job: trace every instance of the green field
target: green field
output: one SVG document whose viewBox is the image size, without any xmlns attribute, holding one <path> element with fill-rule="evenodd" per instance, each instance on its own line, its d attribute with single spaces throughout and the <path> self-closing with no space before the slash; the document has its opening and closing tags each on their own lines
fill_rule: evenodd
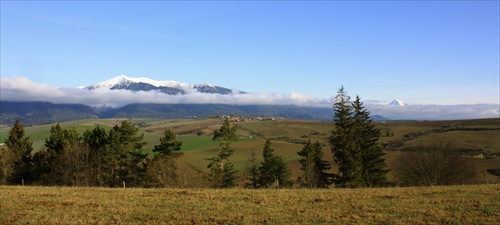
<svg viewBox="0 0 500 225">
<path fill-rule="evenodd" d="M 483 185 L 405 188 L 345 189 L 262 189 L 258 190 L 240 189 L 121 189 L 99 188 L 0 186 L 0 223 L 5 224 L 218 224 L 500 224 L 500 185 Z"/>
<path fill-rule="evenodd" d="M 381 130 L 382 136 L 379 143 L 384 143 L 404 138 L 406 134 L 423 132 L 448 126 L 452 124 L 461 124 L 461 129 L 425 134 L 404 142 L 401 147 L 387 151 L 386 160 L 390 168 L 397 155 L 402 154 L 399 149 L 437 140 L 448 140 L 456 144 L 462 149 L 468 150 L 471 155 L 469 159 L 478 164 L 478 174 L 481 174 L 480 182 L 500 182 L 499 178 L 490 174 L 483 175 L 486 169 L 500 169 L 500 157 L 480 157 L 479 154 L 500 155 L 500 118 L 495 119 L 486 119 L 455 121 L 427 121 L 375 123 L 376 127 Z M 236 168 L 242 170 L 245 166 L 250 153 L 255 150 L 259 158 L 266 139 L 271 139 L 277 155 L 281 156 L 287 161 L 292 173 L 291 179 L 295 179 L 300 173 L 297 152 L 301 150 L 304 142 L 309 140 L 318 141 L 325 146 L 325 159 L 331 161 L 332 157 L 329 148 L 328 142 L 330 134 L 334 126 L 333 123 L 326 122 L 291 120 L 280 120 L 276 121 L 254 121 L 232 123 L 240 128 L 237 133 L 241 139 L 231 145 L 236 149 L 235 154 L 229 159 L 235 164 Z M 184 143 L 182 149 L 194 164 L 204 169 L 207 163 L 204 159 L 215 155 L 217 143 L 212 140 L 213 130 L 219 128 L 222 120 L 215 118 L 206 119 L 190 119 L 170 120 L 148 119 L 134 119 L 130 121 L 139 126 L 148 144 L 143 148 L 145 152 L 151 153 L 153 146 L 159 143 L 159 138 L 163 136 L 164 129 L 170 129 L 177 133 L 179 138 Z M 96 120 L 85 120 L 61 123 L 62 128 L 75 128 L 82 133 L 87 129 L 92 129 L 95 125 L 110 128 L 118 123 L 123 119 L 100 119 Z M 51 125 L 42 125 L 40 126 L 26 127 L 26 131 L 33 141 L 35 152 L 44 147 L 45 138 L 49 138 Z M 4 127 L 0 131 L 0 140 L 5 140 L 8 134 L 9 129 Z M 387 132 L 394 135 L 386 136 Z M 391 173 L 388 178 L 392 178 Z"/>
</svg>

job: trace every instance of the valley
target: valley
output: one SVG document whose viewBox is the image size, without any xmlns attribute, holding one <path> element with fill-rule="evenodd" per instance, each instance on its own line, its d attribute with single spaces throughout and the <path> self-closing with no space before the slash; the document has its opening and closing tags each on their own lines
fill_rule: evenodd
<svg viewBox="0 0 500 225">
<path fill-rule="evenodd" d="M 477 183 L 483 183 L 500 182 L 500 177 L 484 171 L 500 169 L 500 119 L 488 119 L 445 121 L 382 122 L 375 122 L 376 128 L 381 131 L 380 144 L 386 146 L 385 158 L 390 169 L 398 156 L 406 153 L 403 149 L 423 143 L 431 143 L 437 140 L 447 140 L 459 146 L 457 150 L 469 160 L 477 164 L 478 176 Z M 324 159 L 332 162 L 332 156 L 329 145 L 329 137 L 334 126 L 332 122 L 325 122 L 302 120 L 279 119 L 278 120 L 232 122 L 239 127 L 237 133 L 240 140 L 231 144 L 236 150 L 231 160 L 240 171 L 244 170 L 251 152 L 255 151 L 260 161 L 265 140 L 271 140 L 276 154 L 282 156 L 289 166 L 291 173 L 290 179 L 294 180 L 301 175 L 298 152 L 308 140 L 317 141 L 323 145 Z M 217 143 L 212 141 L 213 131 L 219 128 L 221 123 L 221 118 L 205 118 L 201 119 L 131 119 L 130 121 L 140 128 L 140 132 L 144 134 L 144 139 L 148 143 L 141 149 L 151 155 L 153 146 L 159 144 L 159 139 L 167 128 L 178 134 L 178 139 L 184 142 L 181 150 L 190 161 L 200 169 L 204 170 L 207 163 L 205 159 L 214 155 L 217 150 Z M 124 118 L 114 118 L 112 119 L 96 119 L 82 120 L 60 123 L 63 128 L 75 128 L 81 133 L 98 125 L 107 129 L 121 122 Z M 49 137 L 51 124 L 26 127 L 27 134 L 31 137 L 35 152 L 43 148 L 45 139 Z M 8 134 L 8 127 L 2 127 L 0 133 L 0 140 L 4 141 Z M 389 180 L 394 182 L 394 176 L 390 171 Z M 461 124 L 460 126 L 449 129 L 452 124 Z M 389 147 L 386 143 L 398 143 Z"/>
</svg>

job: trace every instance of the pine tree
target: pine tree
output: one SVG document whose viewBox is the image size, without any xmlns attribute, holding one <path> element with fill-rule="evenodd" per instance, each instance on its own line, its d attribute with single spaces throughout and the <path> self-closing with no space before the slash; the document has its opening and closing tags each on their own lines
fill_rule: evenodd
<svg viewBox="0 0 500 225">
<path fill-rule="evenodd" d="M 304 146 L 302 150 L 298 152 L 298 155 L 304 157 L 298 161 L 301 163 L 301 169 L 304 173 L 303 177 L 301 178 L 304 186 L 310 188 L 315 187 L 317 183 L 318 174 L 316 174 L 315 166 L 314 161 L 314 154 L 313 152 L 311 140 L 309 140 Z"/>
<path fill-rule="evenodd" d="M 358 138 L 358 144 L 361 150 L 362 172 L 363 183 L 365 187 L 372 187 L 387 186 L 387 173 L 390 171 L 386 169 L 386 165 L 384 157 L 385 154 L 382 148 L 378 143 L 380 135 L 380 131 L 375 128 L 370 117 L 370 113 L 364 108 L 359 96 L 356 96 L 356 98 L 352 105 L 354 110 L 354 122 L 356 131 L 356 135 Z"/>
<path fill-rule="evenodd" d="M 272 144 L 270 140 L 266 140 L 263 150 L 263 157 L 264 161 L 261 163 L 261 167 L 259 169 L 260 173 L 259 182 L 260 187 L 269 187 L 275 184 L 277 189 L 278 188 L 287 184 L 288 180 L 289 173 L 287 164 L 285 162 L 282 157 L 274 155 L 274 149 L 271 148 L 271 144 Z"/>
<path fill-rule="evenodd" d="M 178 151 L 180 150 L 182 145 L 182 141 L 178 141 L 176 138 L 176 134 L 172 131 L 168 129 L 164 131 L 164 137 L 160 138 L 160 144 L 154 146 L 153 152 L 158 153 L 161 155 L 167 156 L 173 153 L 173 151 Z"/>
<path fill-rule="evenodd" d="M 84 143 L 88 146 L 90 153 L 89 159 L 89 163 L 91 166 L 90 176 L 92 177 L 91 182 L 91 186 L 102 186 L 106 184 L 107 177 L 105 171 L 109 171 L 108 168 L 108 162 L 111 156 L 108 151 L 109 147 L 109 139 L 107 131 L 103 128 L 99 126 L 95 126 L 92 130 L 86 130 L 83 135 L 83 139 Z"/>
<path fill-rule="evenodd" d="M 5 144 L 9 150 L 13 152 L 13 172 L 9 179 L 11 183 L 16 184 L 20 184 L 24 178 L 27 184 L 33 180 L 32 174 L 33 168 L 33 159 L 31 153 L 33 149 L 32 145 L 33 141 L 30 141 L 30 137 L 25 137 L 26 134 L 24 129 L 24 125 L 20 123 L 17 119 L 9 132 L 9 137 L 5 140 Z"/>
<path fill-rule="evenodd" d="M 157 153 L 154 158 L 148 161 L 148 170 L 147 172 L 149 185 L 167 187 L 178 186 L 178 167 L 176 161 L 183 153 L 177 153 L 177 151 L 181 150 L 182 145 L 182 141 L 178 141 L 175 133 L 171 130 L 168 129 L 164 131 L 164 137 L 160 137 L 160 144 L 154 146 L 153 152 Z"/>
<path fill-rule="evenodd" d="M 47 148 L 48 153 L 52 155 L 56 155 L 60 154 L 63 150 L 65 145 L 67 145 L 67 141 L 64 132 L 63 128 L 61 127 L 59 123 L 55 125 L 51 126 L 49 138 L 45 138 L 45 145 Z"/>
<path fill-rule="evenodd" d="M 259 164 L 256 157 L 256 151 L 254 150 L 253 149 L 248 158 L 246 168 L 246 180 L 245 187 L 249 187 L 255 189 L 259 187 L 259 175 L 260 177 L 259 168 Z"/>
<path fill-rule="evenodd" d="M 214 157 L 205 159 L 210 163 L 206 166 L 211 170 L 210 177 L 215 187 L 226 188 L 235 186 L 235 182 L 237 178 L 237 171 L 229 160 L 229 157 L 233 154 L 235 150 L 230 146 L 230 143 L 237 140 L 236 132 L 237 130 L 237 126 L 231 127 L 230 121 L 226 118 L 223 122 L 221 128 L 217 130 L 214 130 L 214 135 L 212 140 L 218 142 L 218 154 Z"/>
<path fill-rule="evenodd" d="M 146 167 L 145 160 L 148 155 L 142 152 L 142 147 L 148 143 L 144 141 L 144 134 L 138 135 L 139 129 L 133 124 L 125 120 L 119 125 L 115 125 L 109 132 L 110 149 L 113 159 L 111 163 L 113 165 L 112 170 L 112 179 L 111 186 L 119 186 L 123 180 L 124 181 L 132 186 L 139 186 L 146 173 Z"/>
<path fill-rule="evenodd" d="M 324 155 L 322 148 L 322 147 L 318 141 L 313 145 L 314 155 L 314 164 L 315 162 L 316 173 L 319 174 L 318 177 L 317 187 L 320 188 L 326 188 L 334 182 L 333 177 L 334 179 L 334 174 L 327 172 L 327 171 L 331 169 L 330 163 L 327 161 L 322 159 Z"/>
<path fill-rule="evenodd" d="M 357 138 L 353 128 L 354 124 L 352 116 L 353 116 L 353 108 L 350 102 L 350 98 L 347 93 L 342 86 L 335 97 L 335 103 L 333 108 L 334 114 L 335 129 L 332 132 L 330 140 L 334 161 L 338 166 L 338 173 L 335 177 L 334 181 L 337 187 L 347 188 L 350 187 L 361 187 L 363 182 L 361 175 L 362 168 L 361 155 L 361 149 L 357 142 Z"/>
<path fill-rule="evenodd" d="M 52 126 L 50 130 L 50 137 L 45 139 L 45 143 L 46 151 L 36 155 L 36 160 L 44 160 L 42 161 L 36 161 L 37 169 L 36 173 L 43 178 L 43 183 L 50 185 L 66 185 L 71 184 L 70 177 L 74 177 L 72 174 L 76 173 L 76 168 L 67 168 L 68 165 L 75 166 L 68 161 L 73 160 L 80 163 L 80 160 L 75 160 L 75 158 L 79 157 L 82 150 L 83 139 L 78 131 L 74 127 L 70 129 L 63 129 L 58 122 L 57 124 Z"/>
<path fill-rule="evenodd" d="M 304 157 L 298 161 L 301 163 L 301 169 L 304 173 L 303 183 L 306 187 L 313 188 L 326 188 L 333 183 L 333 174 L 326 172 L 327 170 L 331 169 L 329 162 L 322 159 L 324 155 L 321 144 L 317 141 L 316 143 L 312 144 L 310 140 L 304 146 L 302 150 L 297 155 Z"/>
</svg>

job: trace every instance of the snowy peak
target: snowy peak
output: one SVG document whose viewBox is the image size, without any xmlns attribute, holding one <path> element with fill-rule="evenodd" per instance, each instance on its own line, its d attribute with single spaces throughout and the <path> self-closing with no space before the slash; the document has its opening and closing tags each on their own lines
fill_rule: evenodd
<svg viewBox="0 0 500 225">
<path fill-rule="evenodd" d="M 395 99 L 389 103 L 389 105 L 402 106 L 404 106 L 409 105 L 409 104 L 402 101 L 398 99 Z"/>
<path fill-rule="evenodd" d="M 120 75 L 120 76 L 115 77 L 105 81 L 95 84 L 92 85 L 86 88 L 91 90 L 93 89 L 104 88 L 112 89 L 115 86 L 120 85 L 124 85 L 129 84 L 132 82 L 129 78 L 124 75 Z"/>
<path fill-rule="evenodd" d="M 116 90 L 143 91 L 159 91 L 168 94 L 183 94 L 194 91 L 203 93 L 220 94 L 231 94 L 233 90 L 226 88 L 222 87 L 208 84 L 201 84 L 193 85 L 170 80 L 159 81 L 148 78 L 143 77 L 139 78 L 133 78 L 123 75 L 118 76 L 108 80 L 91 85 L 85 88 L 91 90 L 99 89 Z"/>
<path fill-rule="evenodd" d="M 88 89 L 96 89 L 100 88 L 115 89 L 125 89 L 132 84 L 140 84 L 138 83 L 148 84 L 155 87 L 168 87 L 182 89 L 188 89 L 192 88 L 192 85 L 171 80 L 159 81 L 148 78 L 143 77 L 139 78 L 134 78 L 128 77 L 124 75 L 120 75 L 111 79 L 89 86 Z"/>
</svg>

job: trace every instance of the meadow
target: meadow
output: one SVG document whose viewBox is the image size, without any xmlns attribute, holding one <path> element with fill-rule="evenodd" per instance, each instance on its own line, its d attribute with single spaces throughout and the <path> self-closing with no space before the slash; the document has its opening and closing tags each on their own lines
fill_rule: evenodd
<svg viewBox="0 0 500 225">
<path fill-rule="evenodd" d="M 181 224 L 500 224 L 500 185 L 495 185 L 482 185 L 431 187 L 352 189 L 261 189 L 257 190 L 243 189 L 127 189 L 63 187 L 0 186 L 0 224 Z"/>
<path fill-rule="evenodd" d="M 466 154 L 468 158 L 476 163 L 478 168 L 478 183 L 500 183 L 500 177 L 484 172 L 489 169 L 500 169 L 500 118 L 485 119 L 450 121 L 419 121 L 397 122 L 377 122 L 373 124 L 380 130 L 382 135 L 379 140 L 381 144 L 397 141 L 401 141 L 402 145 L 386 151 L 386 158 L 389 168 L 400 154 L 405 154 L 401 149 L 424 143 L 430 143 L 437 140 L 445 140 L 455 143 Z M 297 154 L 308 140 L 318 141 L 324 146 L 325 160 L 333 161 L 329 148 L 329 137 L 335 124 L 329 122 L 291 120 L 235 122 L 233 124 L 239 127 L 238 132 L 239 140 L 231 145 L 236 149 L 235 153 L 230 159 L 239 170 L 244 170 L 251 152 L 255 151 L 259 160 L 266 139 L 270 139 L 276 154 L 282 156 L 288 164 L 291 171 L 291 180 L 296 179 L 300 174 L 299 156 Z M 192 163 L 201 169 L 205 169 L 207 163 L 205 159 L 215 155 L 217 143 L 212 140 L 213 131 L 221 126 L 221 118 L 205 118 L 203 119 L 186 119 L 170 120 L 148 119 L 132 119 L 131 122 L 135 123 L 141 130 L 148 144 L 143 148 L 145 152 L 152 153 L 153 146 L 159 143 L 159 138 L 163 136 L 163 132 L 167 129 L 173 130 L 183 142 L 182 152 L 189 158 Z M 124 119 L 101 119 L 76 121 L 61 123 L 62 128 L 75 128 L 81 133 L 98 125 L 109 129 Z M 25 128 L 33 143 L 34 151 L 40 150 L 44 145 L 45 138 L 49 138 L 51 125 L 39 125 Z M 0 140 L 4 141 L 8 134 L 9 128 L 2 127 L 0 131 Z M 457 128 L 443 131 L 443 129 L 453 127 Z M 393 176 L 389 172 L 389 179 L 393 180 Z"/>
</svg>

